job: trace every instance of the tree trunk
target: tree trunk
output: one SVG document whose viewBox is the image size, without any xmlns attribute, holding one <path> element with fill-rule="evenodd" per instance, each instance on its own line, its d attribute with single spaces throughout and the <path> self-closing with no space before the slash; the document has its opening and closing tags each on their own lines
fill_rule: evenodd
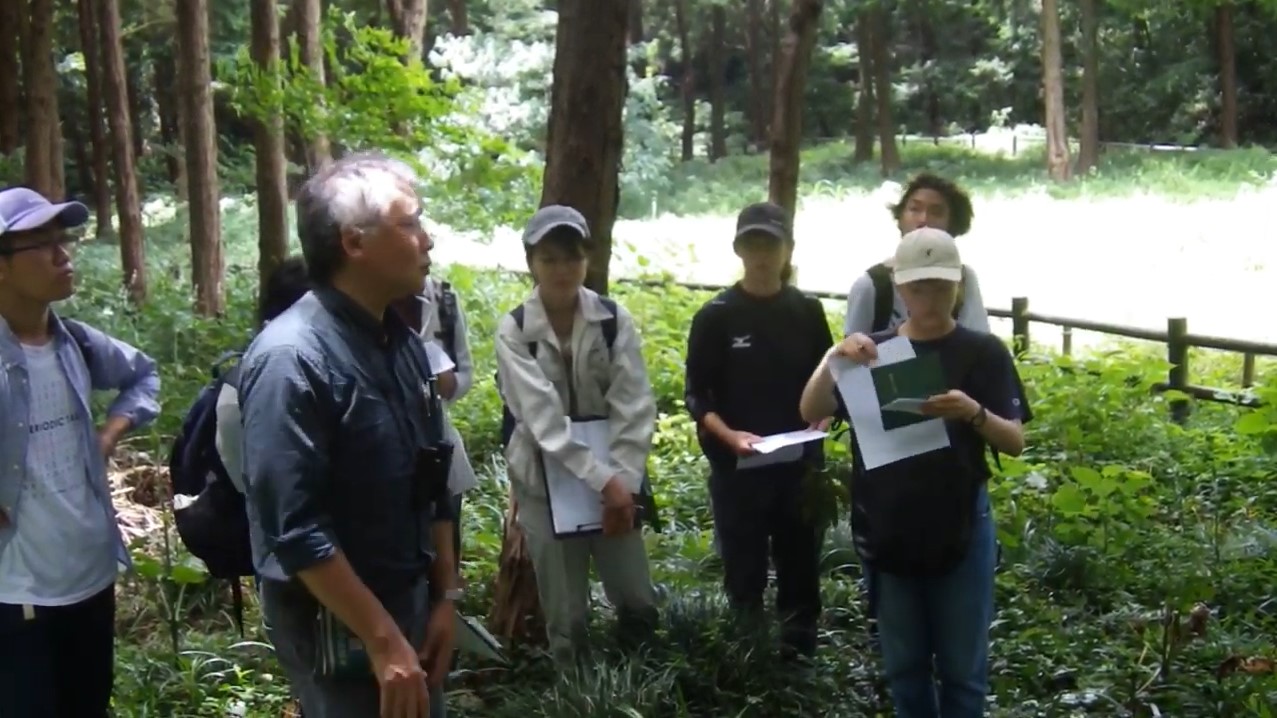
<svg viewBox="0 0 1277 718">
<path fill-rule="evenodd" d="M 61 199 L 66 198 L 67 194 L 65 175 L 64 137 L 62 131 L 62 125 L 59 95 L 60 83 L 55 70 L 53 90 L 51 94 L 51 106 L 52 120 L 48 128 L 50 139 L 52 191 L 51 196 Z"/>
<path fill-rule="evenodd" d="M 21 111 L 22 106 L 21 87 L 21 47 L 19 33 L 20 17 L 25 11 L 25 0 L 10 0 L 0 3 L 0 155 L 9 155 L 21 145 Z"/>
<path fill-rule="evenodd" d="M 183 143 L 184 132 L 181 120 L 182 114 L 176 88 L 178 83 L 178 57 L 171 47 L 164 49 L 154 66 L 153 77 L 155 88 L 154 95 L 158 112 L 161 142 L 165 149 L 165 161 L 170 182 L 174 185 L 179 201 L 186 201 L 187 177 Z"/>
<path fill-rule="evenodd" d="M 1084 174 L 1097 165 L 1099 158 L 1099 120 L 1098 116 L 1099 76 L 1097 35 L 1098 27 L 1096 0 L 1080 0 L 1082 36 L 1082 49 L 1083 61 L 1081 131 L 1077 164 L 1077 173 Z"/>
<path fill-rule="evenodd" d="M 800 164 L 800 151 L 803 104 L 807 74 L 819 19 L 823 6 L 823 0 L 794 0 L 788 24 L 788 32 L 778 57 L 770 145 L 769 188 L 770 200 L 786 209 L 792 216 L 796 209 Z"/>
<path fill-rule="evenodd" d="M 144 81 L 140 74 L 128 74 L 126 86 L 128 97 L 130 121 L 132 125 L 132 135 L 134 144 L 133 151 L 135 157 L 140 158 L 146 156 L 145 138 L 145 129 L 142 121 L 143 111 L 140 88 Z M 128 56 L 127 46 L 123 49 L 124 57 Z M 132 72 L 136 72 L 136 68 L 126 66 Z"/>
<path fill-rule="evenodd" d="M 866 163 L 873 159 L 875 136 L 875 118 L 876 108 L 873 83 L 873 34 L 872 17 L 866 9 L 857 13 L 856 27 L 859 80 L 859 89 L 856 108 L 855 143 L 853 161 L 857 163 Z"/>
<path fill-rule="evenodd" d="M 711 104 L 710 143 L 709 160 L 713 162 L 726 156 L 726 139 L 725 54 L 726 12 L 722 5 L 716 4 L 711 8 L 710 39 L 708 53 L 710 64 L 710 100 Z"/>
<path fill-rule="evenodd" d="M 78 26 L 85 67 L 87 98 L 86 96 L 85 121 L 88 125 L 92 173 L 93 203 L 97 218 L 96 235 L 100 240 L 109 235 L 112 224 L 112 215 L 106 132 L 103 123 L 104 105 L 102 97 L 102 63 L 98 40 L 95 30 L 100 14 L 97 10 L 95 0 L 77 0 Z"/>
<path fill-rule="evenodd" d="M 177 4 L 178 31 L 177 36 L 182 74 L 179 99 L 184 108 L 186 126 L 186 155 L 189 183 L 189 212 L 192 259 L 192 277 L 195 288 L 195 312 L 205 316 L 218 316 L 223 312 L 222 277 L 222 257 L 220 243 L 219 187 L 217 173 L 217 151 L 211 83 L 208 10 L 207 0 L 184 0 Z"/>
<path fill-rule="evenodd" d="M 623 146 L 623 111 L 627 92 L 626 49 L 629 0 L 602 3 L 597 0 L 560 0 L 550 109 L 547 134 L 547 155 L 541 204 L 564 204 L 574 207 L 586 217 L 596 244 L 586 276 L 586 286 L 602 295 L 608 293 L 612 232 L 619 200 L 619 176 Z"/>
<path fill-rule="evenodd" d="M 644 15 L 644 0 L 630 0 L 630 11 L 628 35 L 630 44 L 637 44 L 645 41 Z"/>
<path fill-rule="evenodd" d="M 451 22 L 451 33 L 456 36 L 465 36 L 470 34 L 470 30 L 468 18 L 467 0 L 449 0 L 449 11 Z"/>
<path fill-rule="evenodd" d="M 750 96 L 748 107 L 751 122 L 752 136 L 752 144 L 756 147 L 762 147 L 767 139 L 767 123 L 766 82 L 764 77 L 762 0 L 747 0 L 746 35 L 746 48 L 749 72 Z"/>
<path fill-rule="evenodd" d="M 1060 30 L 1057 0 L 1042 0 L 1041 16 L 1043 80 L 1048 174 L 1055 181 L 1065 181 L 1071 178 L 1070 154 L 1065 113 Z"/>
<path fill-rule="evenodd" d="M 53 126 L 56 121 L 56 99 L 57 77 L 53 62 L 53 0 L 30 0 L 27 33 L 23 41 L 24 55 L 22 65 L 27 107 L 27 124 L 24 165 L 26 185 L 57 201 L 62 199 L 57 192 L 57 178 L 54 172 Z"/>
<path fill-rule="evenodd" d="M 877 108 L 877 126 L 879 138 L 881 171 L 884 178 L 900 171 L 901 163 L 895 135 L 896 131 L 893 118 L 893 95 L 890 74 L 891 55 L 889 49 L 889 36 L 888 19 L 882 5 L 876 2 L 869 11 L 870 17 L 874 96 Z"/>
<path fill-rule="evenodd" d="M 133 302 L 139 304 L 145 300 L 146 292 L 143 229 L 137 179 L 134 164 L 132 129 L 128 104 L 128 95 L 119 6 L 119 0 L 95 0 L 98 17 L 99 39 L 104 96 L 113 162 L 116 205 L 124 286 Z"/>
<path fill-rule="evenodd" d="M 397 36 L 408 40 L 409 44 L 408 58 L 422 59 L 424 47 L 425 31 L 427 15 L 427 0 L 386 0 L 386 5 L 392 31 Z"/>
<path fill-rule="evenodd" d="M 321 28 L 322 4 L 321 0 L 295 0 L 295 8 L 297 15 L 299 58 L 314 80 L 320 85 L 326 84 Z M 313 173 L 332 162 L 332 155 L 329 141 L 325 133 L 319 132 L 306 139 L 306 161 L 308 172 Z"/>
<path fill-rule="evenodd" d="M 1221 91 L 1220 136 L 1221 147 L 1228 149 L 1235 148 L 1238 143 L 1238 112 L 1236 58 L 1233 15 L 1234 5 L 1231 0 L 1226 0 L 1215 7 L 1220 87 Z"/>
<path fill-rule="evenodd" d="M 260 286 L 264 296 L 267 278 L 284 260 L 288 254 L 287 190 L 282 111 L 277 111 L 268 119 L 255 121 L 256 184 L 259 226 L 259 262 Z M 280 32 L 276 0 L 251 0 L 251 54 L 254 61 L 263 73 L 273 78 L 275 86 L 279 86 L 280 70 Z"/>
<path fill-rule="evenodd" d="M 494 582 L 492 605 L 488 618 L 488 627 L 496 636 L 504 639 L 508 642 L 516 640 L 538 644 L 545 643 L 543 616 L 540 606 L 535 573 L 522 531 L 517 521 L 517 506 L 512 498 L 504 516 L 502 549 L 500 557 L 498 574 Z"/>
<path fill-rule="evenodd" d="M 694 141 L 696 125 L 695 79 L 694 56 L 690 40 L 690 20 L 687 0 L 675 0 L 675 11 L 676 31 L 679 37 L 679 45 L 681 50 L 683 71 L 680 93 L 683 105 L 683 121 L 681 139 L 681 160 L 686 162 L 694 159 Z"/>
<path fill-rule="evenodd" d="M 927 128 L 932 137 L 940 137 L 943 133 L 943 120 L 941 116 L 939 95 L 934 82 L 936 58 L 938 50 L 936 37 L 931 18 L 934 9 L 931 0 L 917 0 L 914 4 L 914 13 L 918 36 L 918 48 L 923 67 L 922 91 L 927 119 Z"/>
</svg>

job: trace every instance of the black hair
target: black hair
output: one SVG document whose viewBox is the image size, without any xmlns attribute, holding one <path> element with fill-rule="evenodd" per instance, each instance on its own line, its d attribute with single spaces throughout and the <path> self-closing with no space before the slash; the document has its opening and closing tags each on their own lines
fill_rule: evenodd
<svg viewBox="0 0 1277 718">
<path fill-rule="evenodd" d="M 913 177 L 907 185 L 899 200 L 891 209 L 892 215 L 898 223 L 910 198 L 917 192 L 924 189 L 935 191 L 944 197 L 949 211 L 949 222 L 948 233 L 955 238 L 967 233 L 970 229 L 974 214 L 971 200 L 967 192 L 950 180 L 929 172 L 923 172 Z"/>
<path fill-rule="evenodd" d="M 272 271 L 263 284 L 258 305 L 258 320 L 259 326 L 263 325 L 279 316 L 309 291 L 312 286 L 304 259 L 300 256 L 295 255 L 286 259 Z"/>
</svg>

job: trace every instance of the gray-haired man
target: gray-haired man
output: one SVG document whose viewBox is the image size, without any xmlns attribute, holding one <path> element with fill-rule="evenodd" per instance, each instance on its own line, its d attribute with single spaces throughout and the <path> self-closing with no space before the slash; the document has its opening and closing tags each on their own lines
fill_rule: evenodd
<svg viewBox="0 0 1277 718">
<path fill-rule="evenodd" d="M 425 277 L 421 255 L 428 250 L 413 173 L 403 164 L 378 155 L 355 155 L 322 169 L 303 186 L 297 199 L 298 234 L 314 289 L 263 329 L 243 357 L 240 387 L 245 477 L 254 559 L 262 578 L 263 615 L 278 656 L 300 698 L 307 718 L 443 716 L 442 688 L 452 651 L 456 598 L 451 508 L 446 488 L 450 449 L 442 434 L 442 410 L 422 344 L 388 306 L 397 298 L 420 291 Z"/>
</svg>

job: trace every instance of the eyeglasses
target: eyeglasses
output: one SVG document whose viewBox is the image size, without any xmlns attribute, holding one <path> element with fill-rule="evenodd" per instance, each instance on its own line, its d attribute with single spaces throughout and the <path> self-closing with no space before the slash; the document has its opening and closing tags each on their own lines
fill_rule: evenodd
<svg viewBox="0 0 1277 718">
<path fill-rule="evenodd" d="M 80 235 L 68 232 L 58 232 L 44 237 L 20 238 L 15 238 L 16 242 L 11 246 L 0 246 L 0 256 L 12 256 L 24 252 L 60 248 L 64 251 L 70 253 L 77 247 L 82 240 Z M 0 244 L 7 244 L 4 237 L 0 235 Z"/>
</svg>

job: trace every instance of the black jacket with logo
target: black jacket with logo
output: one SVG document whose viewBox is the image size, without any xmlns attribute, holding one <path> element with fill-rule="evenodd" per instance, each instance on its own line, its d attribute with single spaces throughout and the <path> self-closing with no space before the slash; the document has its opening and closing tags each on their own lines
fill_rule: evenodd
<svg viewBox="0 0 1277 718">
<path fill-rule="evenodd" d="M 748 294 L 736 284 L 705 304 L 694 316 L 689 334 L 685 378 L 685 401 L 689 411 L 698 424 L 698 437 L 707 457 L 714 463 L 731 461 L 732 454 L 728 447 L 701 427 L 706 413 L 717 413 L 730 428 L 763 436 L 806 428 L 798 407 L 804 386 L 834 341 L 821 301 L 787 285 L 779 294 L 764 298 Z M 820 453 L 819 442 L 807 444 L 810 453 Z"/>
</svg>

